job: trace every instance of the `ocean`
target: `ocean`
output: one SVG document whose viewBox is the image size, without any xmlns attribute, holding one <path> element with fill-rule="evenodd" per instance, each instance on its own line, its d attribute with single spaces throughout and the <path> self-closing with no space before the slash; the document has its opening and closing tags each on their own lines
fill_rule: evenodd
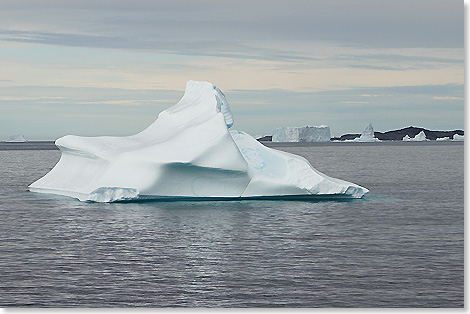
<svg viewBox="0 0 470 314">
<path fill-rule="evenodd" d="M 285 200 L 112 203 L 108 204 L 81 202 L 72 198 L 28 192 L 27 187 L 49 171 L 60 158 L 60 152 L 45 144 L 33 150 L 0 144 L 0 307 L 299 307 L 303 308 L 358 307 L 464 307 L 464 142 L 434 142 L 417 142 L 266 144 L 275 148 L 303 156 L 318 170 L 330 176 L 353 182 L 371 190 L 362 200 L 290 201 Z"/>
</svg>

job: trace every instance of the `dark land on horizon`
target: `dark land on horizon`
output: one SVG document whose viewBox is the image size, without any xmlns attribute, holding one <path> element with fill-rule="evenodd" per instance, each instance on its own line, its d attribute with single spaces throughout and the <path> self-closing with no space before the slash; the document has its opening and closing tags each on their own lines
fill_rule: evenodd
<svg viewBox="0 0 470 314">
<path fill-rule="evenodd" d="M 410 138 L 414 137 L 422 131 L 426 134 L 426 138 L 430 140 L 435 140 L 438 138 L 448 137 L 452 139 L 455 134 L 464 135 L 464 130 L 442 131 L 434 131 L 423 128 L 410 126 L 402 129 L 383 132 L 374 132 L 374 136 L 378 139 L 384 141 L 402 141 L 407 134 Z M 338 137 L 332 137 L 331 140 L 338 141 L 352 140 L 361 136 L 361 134 L 345 134 Z M 268 135 L 257 139 L 259 141 L 272 141 L 272 136 Z"/>
</svg>

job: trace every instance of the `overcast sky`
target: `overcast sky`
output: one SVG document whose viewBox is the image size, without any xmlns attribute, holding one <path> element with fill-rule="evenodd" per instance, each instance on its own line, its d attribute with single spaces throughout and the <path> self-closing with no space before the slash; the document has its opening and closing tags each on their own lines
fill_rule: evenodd
<svg viewBox="0 0 470 314">
<path fill-rule="evenodd" d="M 187 79 L 209 81 L 218 86 L 226 95 L 235 118 L 234 128 L 248 132 L 254 136 L 270 134 L 275 127 L 286 126 L 329 125 L 333 136 L 349 132 L 360 133 L 368 123 L 372 123 L 376 131 L 385 131 L 413 125 L 435 130 L 464 129 L 464 2 L 455 0 L 405 0 L 383 1 L 376 0 L 234 1 L 87 0 L 75 1 L 53 0 L 1 0 L 0 8 L 0 140 L 5 140 L 11 135 L 22 133 L 30 140 L 55 139 L 66 134 L 87 135 L 130 135 L 141 131 L 155 120 L 159 112 L 176 103 L 182 97 Z"/>
</svg>

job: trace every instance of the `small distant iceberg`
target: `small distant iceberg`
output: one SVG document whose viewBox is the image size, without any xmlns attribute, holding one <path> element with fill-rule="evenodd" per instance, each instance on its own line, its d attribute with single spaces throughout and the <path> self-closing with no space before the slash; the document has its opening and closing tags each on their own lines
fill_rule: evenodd
<svg viewBox="0 0 470 314">
<path fill-rule="evenodd" d="M 374 142 L 379 141 L 374 135 L 374 130 L 372 125 L 371 123 L 367 125 L 361 135 L 357 140 L 359 142 Z"/>
<path fill-rule="evenodd" d="M 350 140 L 345 140 L 342 142 L 378 142 L 382 141 L 375 137 L 373 127 L 371 123 L 369 123 L 365 128 L 361 135 L 360 136 Z"/>
<path fill-rule="evenodd" d="M 403 137 L 403 141 L 428 141 L 430 140 L 426 138 L 426 135 L 424 131 L 419 132 L 416 136 L 412 138 L 408 135 L 406 135 Z"/>
<path fill-rule="evenodd" d="M 12 143 L 16 143 L 25 142 L 27 141 L 24 136 L 23 134 L 20 134 L 16 135 L 10 136 L 8 140 L 7 141 L 7 142 Z"/>
<path fill-rule="evenodd" d="M 83 137 L 69 135 L 56 140 L 56 146 L 62 151 L 61 159 L 51 171 L 29 186 L 30 191 L 35 192 L 56 194 L 73 197 L 83 201 L 107 202 L 137 200 L 200 199 L 214 199 L 221 200 L 295 197 L 336 198 L 361 198 L 369 190 L 356 184 L 330 177 L 318 171 L 303 157 L 266 147 L 245 132 L 229 130 L 233 124 L 233 117 L 225 95 L 214 85 L 208 82 L 187 81 L 185 94 L 178 103 L 159 114 L 155 122 L 138 134 L 125 137 Z"/>
<path fill-rule="evenodd" d="M 448 137 L 444 137 L 440 138 L 436 138 L 436 141 L 448 141 L 452 140 Z"/>
<path fill-rule="evenodd" d="M 281 127 L 273 130 L 272 137 L 272 142 L 329 142 L 331 138 L 330 129 L 328 126 L 323 125 L 319 126 L 292 127 Z"/>
<path fill-rule="evenodd" d="M 454 134 L 453 139 L 453 141 L 464 141 L 464 135 Z"/>
</svg>

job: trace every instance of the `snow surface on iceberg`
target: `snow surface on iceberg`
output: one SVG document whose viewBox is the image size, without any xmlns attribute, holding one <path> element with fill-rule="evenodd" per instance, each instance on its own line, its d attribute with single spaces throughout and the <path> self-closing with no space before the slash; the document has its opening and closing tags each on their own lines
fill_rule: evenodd
<svg viewBox="0 0 470 314">
<path fill-rule="evenodd" d="M 160 113 L 156 121 L 140 133 L 126 137 L 82 137 L 69 135 L 58 139 L 56 143 L 62 153 L 61 159 L 50 172 L 29 186 L 30 191 L 70 196 L 85 201 L 107 202 L 142 199 L 219 198 L 223 199 L 240 198 L 292 196 L 331 196 L 353 198 L 361 198 L 368 190 L 355 184 L 329 177 L 317 171 L 302 157 L 266 147 L 247 134 L 229 129 L 233 124 L 233 117 L 224 94 L 215 86 L 208 82 L 188 81 L 184 96 L 177 104 Z"/>
<path fill-rule="evenodd" d="M 330 128 L 327 126 L 321 125 L 323 126 L 316 126 L 294 127 L 281 127 L 273 130 L 272 137 L 272 142 L 329 142 L 331 138 L 330 132 Z"/>
</svg>

